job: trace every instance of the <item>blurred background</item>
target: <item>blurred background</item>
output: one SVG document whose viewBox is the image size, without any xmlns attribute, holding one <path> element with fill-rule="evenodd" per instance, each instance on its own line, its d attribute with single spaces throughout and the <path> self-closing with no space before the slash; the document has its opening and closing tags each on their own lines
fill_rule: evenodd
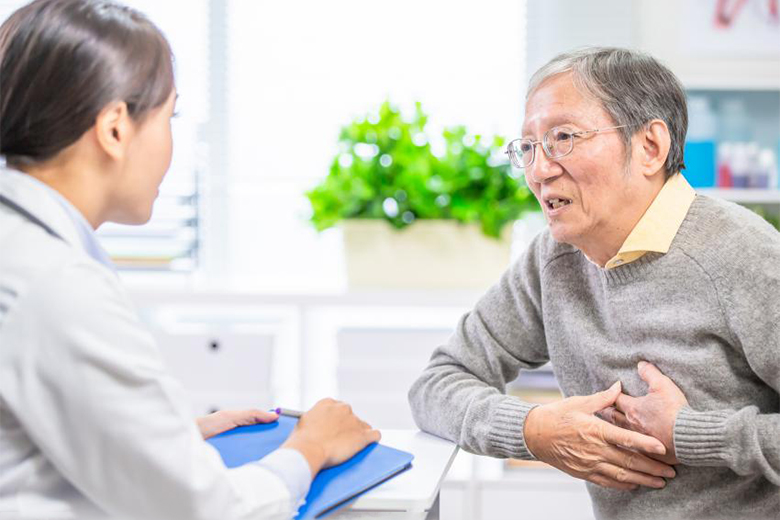
<svg viewBox="0 0 780 520">
<path fill-rule="evenodd" d="M 360 415 L 379 428 L 413 428 L 405 393 L 436 346 L 447 340 L 457 321 L 545 225 L 518 172 L 507 164 L 502 145 L 520 135 L 526 83 L 533 71 L 559 52 L 585 45 L 625 46 L 645 50 L 664 61 L 688 88 L 690 119 L 684 173 L 698 191 L 748 205 L 777 226 L 780 207 L 777 161 L 780 150 L 780 18 L 778 0 L 477 0 L 278 2 L 259 0 L 131 0 L 124 2 L 146 13 L 167 35 L 175 52 L 179 117 L 174 120 L 175 156 L 150 223 L 140 227 L 106 225 L 98 232 L 169 363 L 190 394 L 194 415 L 232 406 L 307 408 L 323 396 L 349 400 Z M 497 520 L 525 515 L 552 518 L 593 518 L 583 484 L 544 466 L 460 454 L 442 490 L 442 519 Z M 551 366 L 519 377 L 507 390 L 538 403 L 560 398 Z M 25 2 L 0 0 L 3 18 Z"/>
</svg>

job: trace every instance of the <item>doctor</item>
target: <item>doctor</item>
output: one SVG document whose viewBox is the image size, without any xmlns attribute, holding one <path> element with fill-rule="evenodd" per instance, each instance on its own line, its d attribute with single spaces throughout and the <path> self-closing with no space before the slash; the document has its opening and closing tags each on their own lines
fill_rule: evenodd
<svg viewBox="0 0 780 520">
<path fill-rule="evenodd" d="M 204 438 L 240 424 L 274 420 L 277 416 L 260 411 L 223 412 L 194 421 L 190 420 L 181 387 L 167 374 L 156 345 L 143 327 L 92 231 L 107 221 L 139 225 L 149 220 L 153 203 L 170 162 L 172 148 L 170 124 L 176 97 L 169 44 L 156 27 L 138 12 L 103 0 L 38 0 L 15 12 L 0 28 L 0 153 L 8 165 L 0 171 L 0 518 L 38 518 L 245 519 L 290 518 L 305 496 L 312 478 L 321 468 L 342 462 L 381 436 L 342 403 L 325 399 L 305 414 L 284 447 L 258 462 L 228 471 Z"/>
</svg>

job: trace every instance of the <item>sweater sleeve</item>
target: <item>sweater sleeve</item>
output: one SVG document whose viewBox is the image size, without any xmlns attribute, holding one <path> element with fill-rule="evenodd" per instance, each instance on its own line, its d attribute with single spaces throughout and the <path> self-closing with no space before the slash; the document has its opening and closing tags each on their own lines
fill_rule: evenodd
<svg viewBox="0 0 780 520">
<path fill-rule="evenodd" d="M 435 350 L 428 365 L 409 391 L 409 400 L 415 421 L 421 429 L 451 440 L 470 452 L 494 456 L 533 459 L 525 444 L 523 433 L 524 420 L 533 405 L 505 393 L 506 384 L 516 378 L 521 368 L 537 368 L 549 360 L 542 321 L 540 279 L 540 245 L 543 237 L 539 235 L 524 254 L 478 302 L 473 310 L 462 317 L 449 341 Z"/>
<path fill-rule="evenodd" d="M 674 425 L 674 442 L 677 455 L 682 463 L 694 466 L 726 466 L 741 475 L 761 475 L 780 487 L 780 417 L 776 404 L 780 396 L 776 395 L 771 409 L 750 404 L 750 394 L 743 398 L 748 404 L 737 409 L 697 410 L 687 407 L 680 411 Z M 755 376 L 745 384 L 767 385 L 777 395 L 780 391 L 780 286 L 780 246 L 770 247 L 771 242 L 778 243 L 776 237 L 764 246 L 759 246 L 755 262 L 746 262 L 742 269 L 733 269 L 714 279 L 728 325 L 732 332 L 734 347 L 743 354 Z"/>
</svg>

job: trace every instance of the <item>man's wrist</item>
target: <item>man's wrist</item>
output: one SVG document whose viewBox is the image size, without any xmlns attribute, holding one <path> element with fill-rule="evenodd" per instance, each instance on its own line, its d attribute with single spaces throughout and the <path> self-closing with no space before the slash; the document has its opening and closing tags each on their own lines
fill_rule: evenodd
<svg viewBox="0 0 780 520">
<path fill-rule="evenodd" d="M 729 410 L 701 412 L 693 410 L 688 405 L 678 410 L 673 429 L 673 437 L 672 441 L 676 457 L 683 464 L 695 466 L 722 466 L 727 465 L 727 433 L 728 421 L 734 412 Z"/>
<path fill-rule="evenodd" d="M 529 452 L 524 439 L 524 427 L 528 412 L 538 405 L 524 402 L 515 397 L 507 396 L 502 396 L 501 402 L 491 410 L 488 435 L 489 449 L 492 456 L 509 457 L 524 460 L 534 460 L 533 455 Z"/>
<path fill-rule="evenodd" d="M 540 405 L 528 411 L 525 417 L 523 425 L 523 434 L 525 445 L 527 450 L 533 458 L 540 460 L 536 454 L 536 442 L 540 437 L 538 429 L 538 417 Z"/>
</svg>

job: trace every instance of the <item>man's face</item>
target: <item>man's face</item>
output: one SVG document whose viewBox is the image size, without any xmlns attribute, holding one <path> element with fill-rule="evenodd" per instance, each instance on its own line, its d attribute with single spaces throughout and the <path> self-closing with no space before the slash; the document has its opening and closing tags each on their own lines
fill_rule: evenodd
<svg viewBox="0 0 780 520">
<path fill-rule="evenodd" d="M 616 129 L 574 138 L 574 147 L 569 155 L 555 159 L 548 158 L 540 145 L 536 146 L 534 161 L 525 171 L 527 183 L 541 204 L 554 239 L 577 247 L 600 242 L 625 233 L 625 216 L 632 213 L 626 210 L 635 202 L 637 194 L 633 186 L 635 176 L 626 165 L 624 146 Z M 527 101 L 522 135 L 535 141 L 540 140 L 549 129 L 562 126 L 571 132 L 584 131 L 615 126 L 614 122 L 596 100 L 583 96 L 573 83 L 571 73 L 565 73 L 551 78 L 544 82 Z M 556 209 L 550 201 L 556 199 L 563 199 L 571 202 Z"/>
</svg>

